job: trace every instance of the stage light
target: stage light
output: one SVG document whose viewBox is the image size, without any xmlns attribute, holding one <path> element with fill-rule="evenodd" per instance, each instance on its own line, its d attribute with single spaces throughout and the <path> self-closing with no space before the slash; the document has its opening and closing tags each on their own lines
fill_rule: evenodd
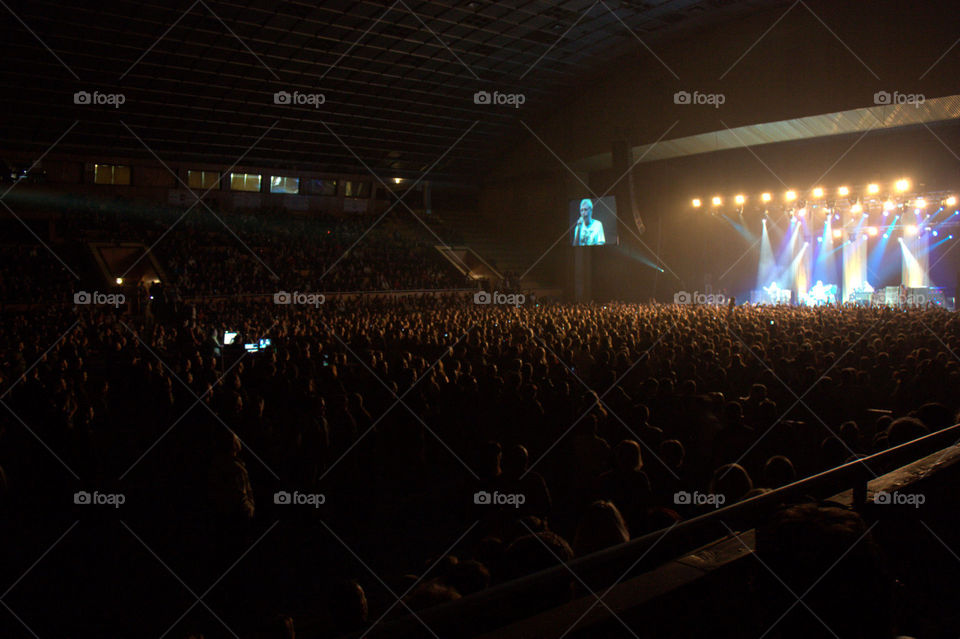
<svg viewBox="0 0 960 639">
<path fill-rule="evenodd" d="M 712 201 L 713 206 L 720 206 L 722 203 L 722 198 L 718 196 L 713 196 Z"/>
<path fill-rule="evenodd" d="M 946 199 L 945 204 L 948 206 L 955 206 L 957 202 L 957 198 L 955 196 L 951 196 Z"/>
<path fill-rule="evenodd" d="M 916 207 L 921 209 L 926 207 L 927 203 L 925 199 L 921 197 L 917 198 L 915 203 Z"/>
<path fill-rule="evenodd" d="M 735 200 L 736 204 L 740 205 L 744 204 L 745 200 L 745 196 L 741 195 L 743 194 L 739 194 L 735 196 Z"/>
<path fill-rule="evenodd" d="M 842 237 L 842 230 L 840 229 L 833 229 L 832 234 L 833 238 L 838 239 Z"/>
<path fill-rule="evenodd" d="M 697 208 L 701 207 L 702 203 L 700 199 L 695 197 L 692 201 L 692 207 Z"/>
<path fill-rule="evenodd" d="M 866 228 L 868 236 L 876 236 L 878 235 L 878 231 L 877 227 L 871 226 Z"/>
<path fill-rule="evenodd" d="M 761 198 L 762 202 L 767 203 L 765 202 L 770 202 L 772 198 L 771 194 L 767 192 L 761 194 Z"/>
<path fill-rule="evenodd" d="M 801 207 L 798 212 L 798 216 L 803 217 L 806 215 L 806 207 Z"/>
<path fill-rule="evenodd" d="M 858 202 L 851 207 L 851 212 L 857 214 L 855 213 L 860 213 L 862 210 L 862 205 Z"/>
<path fill-rule="evenodd" d="M 938 232 L 939 231 L 935 230 L 932 232 L 932 236 L 934 237 L 938 237 Z"/>
<path fill-rule="evenodd" d="M 877 194 L 879 191 L 879 185 L 877 184 L 869 184 L 867 188 L 868 193 L 871 194 Z"/>
<path fill-rule="evenodd" d="M 788 202 L 795 200 L 797 196 L 796 192 L 792 190 L 788 190 L 785 194 L 785 200 Z"/>
<path fill-rule="evenodd" d="M 813 189 L 813 197 L 818 198 L 822 198 L 824 194 L 824 189 L 821 187 L 817 187 Z"/>
<path fill-rule="evenodd" d="M 399 185 L 400 184 L 402 183 L 403 179 L 399 177 L 394 177 L 396 178 L 393 178 L 394 183 Z"/>
<path fill-rule="evenodd" d="M 115 283 L 118 285 L 122 285 L 124 281 L 122 277 L 118 277 L 115 279 Z"/>
<path fill-rule="evenodd" d="M 844 197 L 849 195 L 849 188 L 845 186 L 843 186 L 838 188 L 838 195 L 840 196 L 844 196 Z"/>
<path fill-rule="evenodd" d="M 895 186 L 896 191 L 900 193 L 906 192 L 910 187 L 910 181 L 906 179 L 900 179 L 896 181 Z"/>
<path fill-rule="evenodd" d="M 913 236 L 917 234 L 917 230 L 918 230 L 916 225 L 907 225 L 905 228 L 905 234 L 909 236 Z"/>
<path fill-rule="evenodd" d="M 822 236 L 818 236 L 817 239 L 818 243 L 822 243 L 823 239 Z"/>
<path fill-rule="evenodd" d="M 895 205 L 893 201 L 889 199 L 885 201 L 883 207 L 885 212 L 886 211 L 890 211 L 894 209 Z"/>
</svg>

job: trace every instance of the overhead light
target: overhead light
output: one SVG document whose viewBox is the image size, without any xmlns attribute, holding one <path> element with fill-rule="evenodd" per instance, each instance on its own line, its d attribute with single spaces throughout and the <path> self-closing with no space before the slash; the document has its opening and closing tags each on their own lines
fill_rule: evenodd
<svg viewBox="0 0 960 639">
<path fill-rule="evenodd" d="M 399 177 L 394 177 L 393 180 L 395 184 L 400 184 L 403 180 L 403 178 Z"/>
<path fill-rule="evenodd" d="M 771 194 L 768 192 L 766 192 L 761 194 L 761 198 L 762 202 L 770 202 L 772 198 Z"/>
<path fill-rule="evenodd" d="M 879 191 L 879 185 L 874 183 L 868 185 L 867 190 L 869 194 L 877 194 Z"/>
<path fill-rule="evenodd" d="M 858 202 L 851 206 L 851 212 L 857 214 L 855 213 L 860 213 L 862 210 L 862 205 Z"/>
<path fill-rule="evenodd" d="M 740 205 L 744 204 L 745 200 L 745 196 L 741 194 L 739 194 L 735 196 L 735 200 L 736 204 Z"/>
<path fill-rule="evenodd" d="M 955 196 L 951 196 L 946 199 L 945 204 L 948 206 L 955 206 L 957 202 L 957 198 Z"/>
<path fill-rule="evenodd" d="M 701 207 L 702 203 L 700 199 L 698 198 L 693 198 L 692 201 L 692 207 L 697 208 Z"/>
<path fill-rule="evenodd" d="M 926 200 L 924 198 L 920 197 L 921 198 L 917 198 L 915 204 L 917 208 L 925 208 L 927 204 Z"/>
<path fill-rule="evenodd" d="M 909 236 L 912 236 L 917 234 L 918 229 L 916 225 L 909 225 L 905 227 L 905 234 Z"/>
<path fill-rule="evenodd" d="M 125 280 L 121 277 L 117 277 L 114 282 L 118 285 L 122 285 L 124 281 Z"/>
<path fill-rule="evenodd" d="M 838 195 L 841 196 L 845 196 L 849 195 L 849 188 L 845 186 L 842 186 L 838 188 Z"/>
<path fill-rule="evenodd" d="M 878 231 L 877 227 L 871 226 L 866 228 L 868 236 L 876 236 L 878 235 Z"/>
<path fill-rule="evenodd" d="M 902 193 L 907 191 L 910 187 L 910 181 L 906 179 L 900 179 L 896 181 L 895 186 L 896 191 Z"/>
<path fill-rule="evenodd" d="M 824 189 L 821 187 L 817 187 L 813 189 L 813 196 L 816 198 L 822 198 L 824 195 Z"/>
<path fill-rule="evenodd" d="M 722 198 L 718 196 L 713 196 L 712 201 L 713 206 L 720 206 L 722 203 Z"/>
<path fill-rule="evenodd" d="M 842 237 L 842 230 L 838 228 L 839 229 L 833 229 L 832 234 L 833 238 L 838 239 Z"/>
<path fill-rule="evenodd" d="M 797 196 L 795 191 L 791 190 L 788 190 L 785 194 L 785 200 L 789 202 L 795 200 Z"/>
<path fill-rule="evenodd" d="M 893 200 L 888 199 L 888 200 L 884 202 L 883 207 L 885 211 L 890 211 L 894 209 L 895 207 Z"/>
</svg>

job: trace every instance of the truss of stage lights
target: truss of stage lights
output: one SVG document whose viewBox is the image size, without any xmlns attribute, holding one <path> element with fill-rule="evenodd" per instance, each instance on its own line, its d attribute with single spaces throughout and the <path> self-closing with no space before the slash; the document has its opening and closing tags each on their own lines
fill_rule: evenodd
<svg viewBox="0 0 960 639">
<path fill-rule="evenodd" d="M 707 205 L 701 198 L 692 198 L 692 208 L 708 210 L 712 215 L 735 213 L 742 221 L 745 211 L 761 213 L 764 225 L 772 213 L 781 212 L 794 220 L 801 218 L 809 221 L 818 220 L 840 223 L 839 227 L 831 230 L 835 238 L 842 237 L 844 226 L 862 227 L 869 236 L 876 236 L 882 231 L 887 235 L 894 229 L 902 229 L 904 235 L 911 236 L 928 232 L 936 238 L 944 229 L 960 227 L 960 213 L 957 194 L 952 191 L 913 191 L 910 180 L 901 178 L 893 184 L 892 192 L 884 192 L 879 184 L 873 183 L 855 189 L 845 186 L 838 187 L 832 194 L 824 187 L 816 187 L 805 195 L 789 189 L 778 198 L 768 191 L 752 197 L 742 193 L 728 199 L 720 195 L 713 196 Z M 912 210 L 916 219 L 912 219 L 906 214 Z M 871 219 L 877 222 L 872 225 L 868 224 Z"/>
</svg>

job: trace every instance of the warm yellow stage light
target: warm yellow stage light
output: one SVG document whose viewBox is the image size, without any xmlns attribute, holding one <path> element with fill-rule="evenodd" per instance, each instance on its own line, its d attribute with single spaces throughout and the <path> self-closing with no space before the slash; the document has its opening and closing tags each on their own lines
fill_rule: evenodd
<svg viewBox="0 0 960 639">
<path fill-rule="evenodd" d="M 890 211 L 894 209 L 895 205 L 893 201 L 888 199 L 889 200 L 885 201 L 883 207 L 885 211 Z"/>
<path fill-rule="evenodd" d="M 926 200 L 921 197 L 916 200 L 915 204 L 916 208 L 925 208 L 927 204 Z"/>
<path fill-rule="evenodd" d="M 833 238 L 838 239 L 842 237 L 842 230 L 838 228 L 839 229 L 833 229 L 832 233 L 833 237 Z"/>
<path fill-rule="evenodd" d="M 878 230 L 877 227 L 871 226 L 866 228 L 868 235 L 872 236 L 876 236 L 878 234 Z"/>
<path fill-rule="evenodd" d="M 849 195 L 849 188 L 845 186 L 839 187 L 838 194 L 838 195 L 843 196 L 845 196 Z"/>
<path fill-rule="evenodd" d="M 901 179 L 896 181 L 895 186 L 896 191 L 901 193 L 909 190 L 910 186 L 910 181 L 906 179 Z"/>
<path fill-rule="evenodd" d="M 858 202 L 854 204 L 853 204 L 851 208 L 851 212 L 856 214 L 862 212 L 862 205 Z"/>
<path fill-rule="evenodd" d="M 912 236 L 917 234 L 918 229 L 916 225 L 908 225 L 905 229 L 905 234 L 909 236 Z"/>
<path fill-rule="evenodd" d="M 125 280 L 121 277 L 117 277 L 115 280 L 116 284 L 118 285 L 122 285 L 124 281 Z"/>
<path fill-rule="evenodd" d="M 955 196 L 951 196 L 946 199 L 945 204 L 948 206 L 955 206 L 957 202 L 957 198 Z"/>
<path fill-rule="evenodd" d="M 785 194 L 785 199 L 789 202 L 795 200 L 797 196 L 795 191 L 791 190 L 788 190 Z"/>
<path fill-rule="evenodd" d="M 739 194 L 735 196 L 735 200 L 736 204 L 740 205 L 744 204 L 745 200 L 745 196 L 741 194 Z"/>
<path fill-rule="evenodd" d="M 692 201 L 692 207 L 697 208 L 701 207 L 702 203 L 700 199 L 695 197 Z"/>
<path fill-rule="evenodd" d="M 761 200 L 766 203 L 766 202 L 770 202 L 772 198 L 771 194 L 767 192 L 761 194 Z"/>
<path fill-rule="evenodd" d="M 868 193 L 871 194 L 877 194 L 879 191 L 879 185 L 877 184 L 869 184 L 867 188 Z"/>
<path fill-rule="evenodd" d="M 813 196 L 816 198 L 822 198 L 824 194 L 824 189 L 821 187 L 817 187 L 813 189 Z"/>
<path fill-rule="evenodd" d="M 712 201 L 713 206 L 720 206 L 722 203 L 722 198 L 718 196 L 713 196 Z"/>
</svg>

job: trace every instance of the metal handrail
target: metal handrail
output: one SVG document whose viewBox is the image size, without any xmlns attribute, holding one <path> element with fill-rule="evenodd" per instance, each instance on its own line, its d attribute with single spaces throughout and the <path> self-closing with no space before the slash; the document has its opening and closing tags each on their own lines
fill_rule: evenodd
<svg viewBox="0 0 960 639">
<path fill-rule="evenodd" d="M 635 575 L 730 534 L 728 528 L 733 530 L 755 527 L 762 515 L 767 515 L 781 505 L 801 497 L 825 498 L 852 488 L 855 507 L 859 509 L 866 503 L 868 481 L 879 475 L 917 460 L 938 450 L 960 443 L 960 423 L 886 450 L 858 459 L 787 485 L 676 524 L 667 532 L 657 531 L 627 542 L 515 580 L 498 585 L 457 601 L 444 604 L 382 624 L 365 636 L 402 637 L 419 635 L 425 632 L 424 623 L 442 635 L 473 636 L 566 603 L 568 599 L 549 600 L 545 593 L 557 592 L 574 580 L 571 571 L 594 590 L 607 586 L 629 566 L 642 557 L 631 573 Z"/>
</svg>

